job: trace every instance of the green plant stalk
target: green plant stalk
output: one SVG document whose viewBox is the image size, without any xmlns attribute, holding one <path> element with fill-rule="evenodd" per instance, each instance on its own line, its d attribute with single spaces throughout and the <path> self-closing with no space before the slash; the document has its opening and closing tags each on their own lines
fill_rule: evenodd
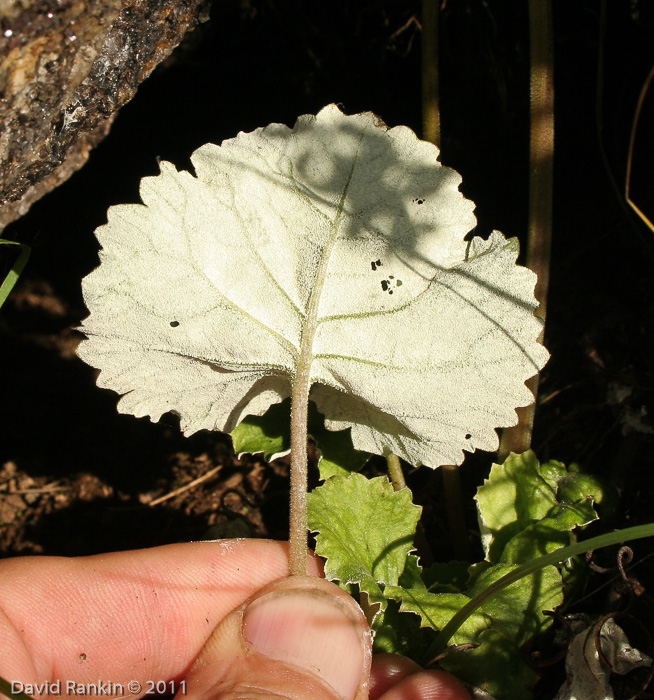
<svg viewBox="0 0 654 700">
<path fill-rule="evenodd" d="M 386 458 L 390 479 L 395 492 L 407 487 L 399 456 L 390 453 Z M 418 522 L 416 530 L 414 542 L 417 552 L 420 557 L 423 566 L 433 564 L 433 555 L 430 547 L 425 535 L 421 522 Z M 366 615 L 367 619 L 372 620 L 375 615 L 369 616 L 369 608 L 362 606 Z"/>
<path fill-rule="evenodd" d="M 537 558 L 516 568 L 496 581 L 459 610 L 438 634 L 428 653 L 428 658 L 434 658 L 441 654 L 449 641 L 466 619 L 487 601 L 509 585 L 547 566 L 559 564 L 574 556 L 596 549 L 637 539 L 654 536 L 654 522 L 605 534 L 573 544 Z"/>
<path fill-rule="evenodd" d="M 421 41 L 422 49 L 422 99 L 423 121 L 423 138 L 433 143 L 440 148 L 439 80 L 438 69 L 438 32 L 439 0 L 423 0 L 422 7 L 422 37 Z"/>
<path fill-rule="evenodd" d="M 24 269 L 30 255 L 31 249 L 25 244 L 0 238 L 0 244 L 12 245 L 19 246 L 20 252 L 17 259 L 5 279 L 0 286 L 0 308 L 2 306 L 11 292 L 19 277 Z"/>
<path fill-rule="evenodd" d="M 535 296 L 540 305 L 535 314 L 545 322 L 546 317 L 550 262 L 553 186 L 554 122 L 554 104 L 552 14 L 550 0 L 529 0 L 530 46 L 530 167 L 528 244 L 525 264 L 537 274 Z M 534 404 L 517 409 L 518 425 L 503 430 L 498 459 L 502 463 L 511 452 L 519 454 L 529 449 L 531 444 L 538 387 L 538 374 L 526 383 L 534 397 Z M 539 341 L 544 340 L 542 331 Z"/>
<path fill-rule="evenodd" d="M 395 491 L 398 491 L 406 487 L 406 483 L 402 469 L 399 457 L 393 454 L 389 454 L 386 458 L 388 468 L 391 482 Z"/>
</svg>

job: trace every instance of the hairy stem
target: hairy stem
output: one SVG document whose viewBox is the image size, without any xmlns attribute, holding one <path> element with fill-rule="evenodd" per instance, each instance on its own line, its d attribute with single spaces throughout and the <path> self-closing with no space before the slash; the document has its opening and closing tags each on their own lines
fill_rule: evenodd
<svg viewBox="0 0 654 700">
<path fill-rule="evenodd" d="M 529 200 L 529 231 L 526 263 L 538 276 L 534 294 L 540 306 L 535 314 L 545 321 L 549 277 L 551 237 L 553 178 L 554 132 L 554 105 L 552 15 L 550 0 L 529 0 L 529 13 L 531 55 L 530 98 L 530 171 Z M 517 410 L 519 421 L 517 425 L 503 431 L 498 460 L 503 461 L 510 452 L 521 453 L 529 449 L 531 444 L 538 385 L 538 374 L 526 383 L 534 395 L 534 404 Z"/>
<path fill-rule="evenodd" d="M 307 500 L 308 478 L 307 446 L 308 434 L 308 403 L 311 384 L 311 369 L 314 339 L 319 324 L 318 311 L 320 300 L 327 277 L 329 262 L 339 234 L 339 229 L 344 213 L 345 200 L 354 169 L 354 162 L 338 203 L 336 216 L 333 223 L 331 240 L 323 248 L 314 283 L 308 302 L 301 338 L 296 372 L 292 382 L 291 399 L 291 483 L 290 506 L 290 575 L 307 575 Z"/>
<path fill-rule="evenodd" d="M 307 575 L 307 493 L 308 476 L 307 433 L 309 380 L 310 363 L 305 363 L 304 367 L 300 368 L 292 384 L 291 405 L 291 482 L 290 505 L 290 575 Z"/>
</svg>

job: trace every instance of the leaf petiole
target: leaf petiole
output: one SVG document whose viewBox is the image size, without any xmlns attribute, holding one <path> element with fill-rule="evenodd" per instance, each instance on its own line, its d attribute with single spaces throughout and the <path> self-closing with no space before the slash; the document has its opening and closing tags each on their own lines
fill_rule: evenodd
<svg viewBox="0 0 654 700">
<path fill-rule="evenodd" d="M 301 367 L 293 381 L 291 399 L 291 466 L 289 542 L 290 542 L 289 563 L 291 575 L 307 575 L 307 511 L 308 465 L 307 443 L 308 439 L 308 408 L 309 366 Z"/>
</svg>

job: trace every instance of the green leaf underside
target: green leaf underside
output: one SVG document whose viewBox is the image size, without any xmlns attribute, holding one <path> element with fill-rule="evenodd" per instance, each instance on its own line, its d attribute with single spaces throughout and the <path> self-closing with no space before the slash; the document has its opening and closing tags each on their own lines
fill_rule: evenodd
<svg viewBox="0 0 654 700">
<path fill-rule="evenodd" d="M 354 473 L 346 477 L 334 476 L 308 495 L 309 529 L 316 532 L 316 553 L 326 558 L 325 574 L 328 579 L 338 581 L 341 585 L 356 583 L 368 596 L 371 603 L 385 609 L 384 587 L 397 585 L 404 570 L 409 551 L 413 549 L 413 540 L 421 509 L 411 502 L 411 493 L 407 488 L 396 492 L 386 477 L 368 479 L 359 474 Z"/>
<path fill-rule="evenodd" d="M 269 461 L 287 454 L 290 450 L 290 400 L 285 400 L 280 404 L 275 404 L 262 416 L 248 416 L 231 432 L 234 448 L 237 454 L 248 453 L 263 453 L 265 459 Z M 327 430 L 324 425 L 324 419 L 317 409 L 314 403 L 310 401 L 309 408 L 308 433 L 316 442 L 320 451 L 319 467 L 322 480 L 334 475 L 346 476 L 352 471 L 357 471 L 363 467 L 371 455 L 354 449 L 349 430 L 333 431 Z"/>
<path fill-rule="evenodd" d="M 96 231 L 102 247 L 100 266 L 84 280 L 84 296 L 91 313 L 81 328 L 87 337 L 78 350 L 82 359 L 101 370 L 98 384 L 122 394 L 119 411 L 157 419 L 168 410 L 178 414 L 186 435 L 205 428 L 231 432 L 246 415 L 258 416 L 290 395 L 290 383 L 302 362 L 308 362 L 311 393 L 330 430 L 350 429 L 354 449 L 379 454 L 396 454 L 413 464 L 461 463 L 464 450 L 497 448 L 495 428 L 516 423 L 515 408 L 533 400 L 523 383 L 544 365 L 548 353 L 536 341 L 542 325 L 534 316 L 534 274 L 515 264 L 518 246 L 495 231 L 487 241 L 476 238 L 468 245 L 463 237 L 475 224 L 472 204 L 459 193 L 460 176 L 437 162 L 437 150 L 404 127 L 389 129 L 371 113 L 346 116 L 333 104 L 314 116 L 301 116 L 292 130 L 278 123 L 196 151 L 192 157 L 196 177 L 162 162 L 160 175 L 141 181 L 142 204 L 111 207 L 107 224 Z"/>
</svg>

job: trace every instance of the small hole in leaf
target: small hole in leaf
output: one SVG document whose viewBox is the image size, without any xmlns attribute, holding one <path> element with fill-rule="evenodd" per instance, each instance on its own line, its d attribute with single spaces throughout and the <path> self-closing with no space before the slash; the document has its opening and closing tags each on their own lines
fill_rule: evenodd
<svg viewBox="0 0 654 700">
<path fill-rule="evenodd" d="M 382 263 L 380 259 L 379 259 L 375 261 L 371 261 L 371 267 L 374 272 L 377 268 L 382 266 Z"/>
<path fill-rule="evenodd" d="M 179 326 L 180 325 L 179 321 L 171 321 L 170 324 L 171 327 L 175 328 Z"/>
<path fill-rule="evenodd" d="M 402 285 L 402 281 L 398 279 L 396 282 L 396 286 L 398 287 Z"/>
<path fill-rule="evenodd" d="M 383 291 L 387 291 L 389 286 L 389 282 L 387 280 L 383 280 L 382 282 L 381 280 L 381 286 Z"/>
<path fill-rule="evenodd" d="M 471 433 L 470 435 L 469 433 L 465 435 L 465 439 L 467 440 L 471 439 Z"/>
<path fill-rule="evenodd" d="M 425 202 L 425 199 L 423 198 L 415 198 L 411 201 L 416 204 L 421 205 Z"/>
</svg>

